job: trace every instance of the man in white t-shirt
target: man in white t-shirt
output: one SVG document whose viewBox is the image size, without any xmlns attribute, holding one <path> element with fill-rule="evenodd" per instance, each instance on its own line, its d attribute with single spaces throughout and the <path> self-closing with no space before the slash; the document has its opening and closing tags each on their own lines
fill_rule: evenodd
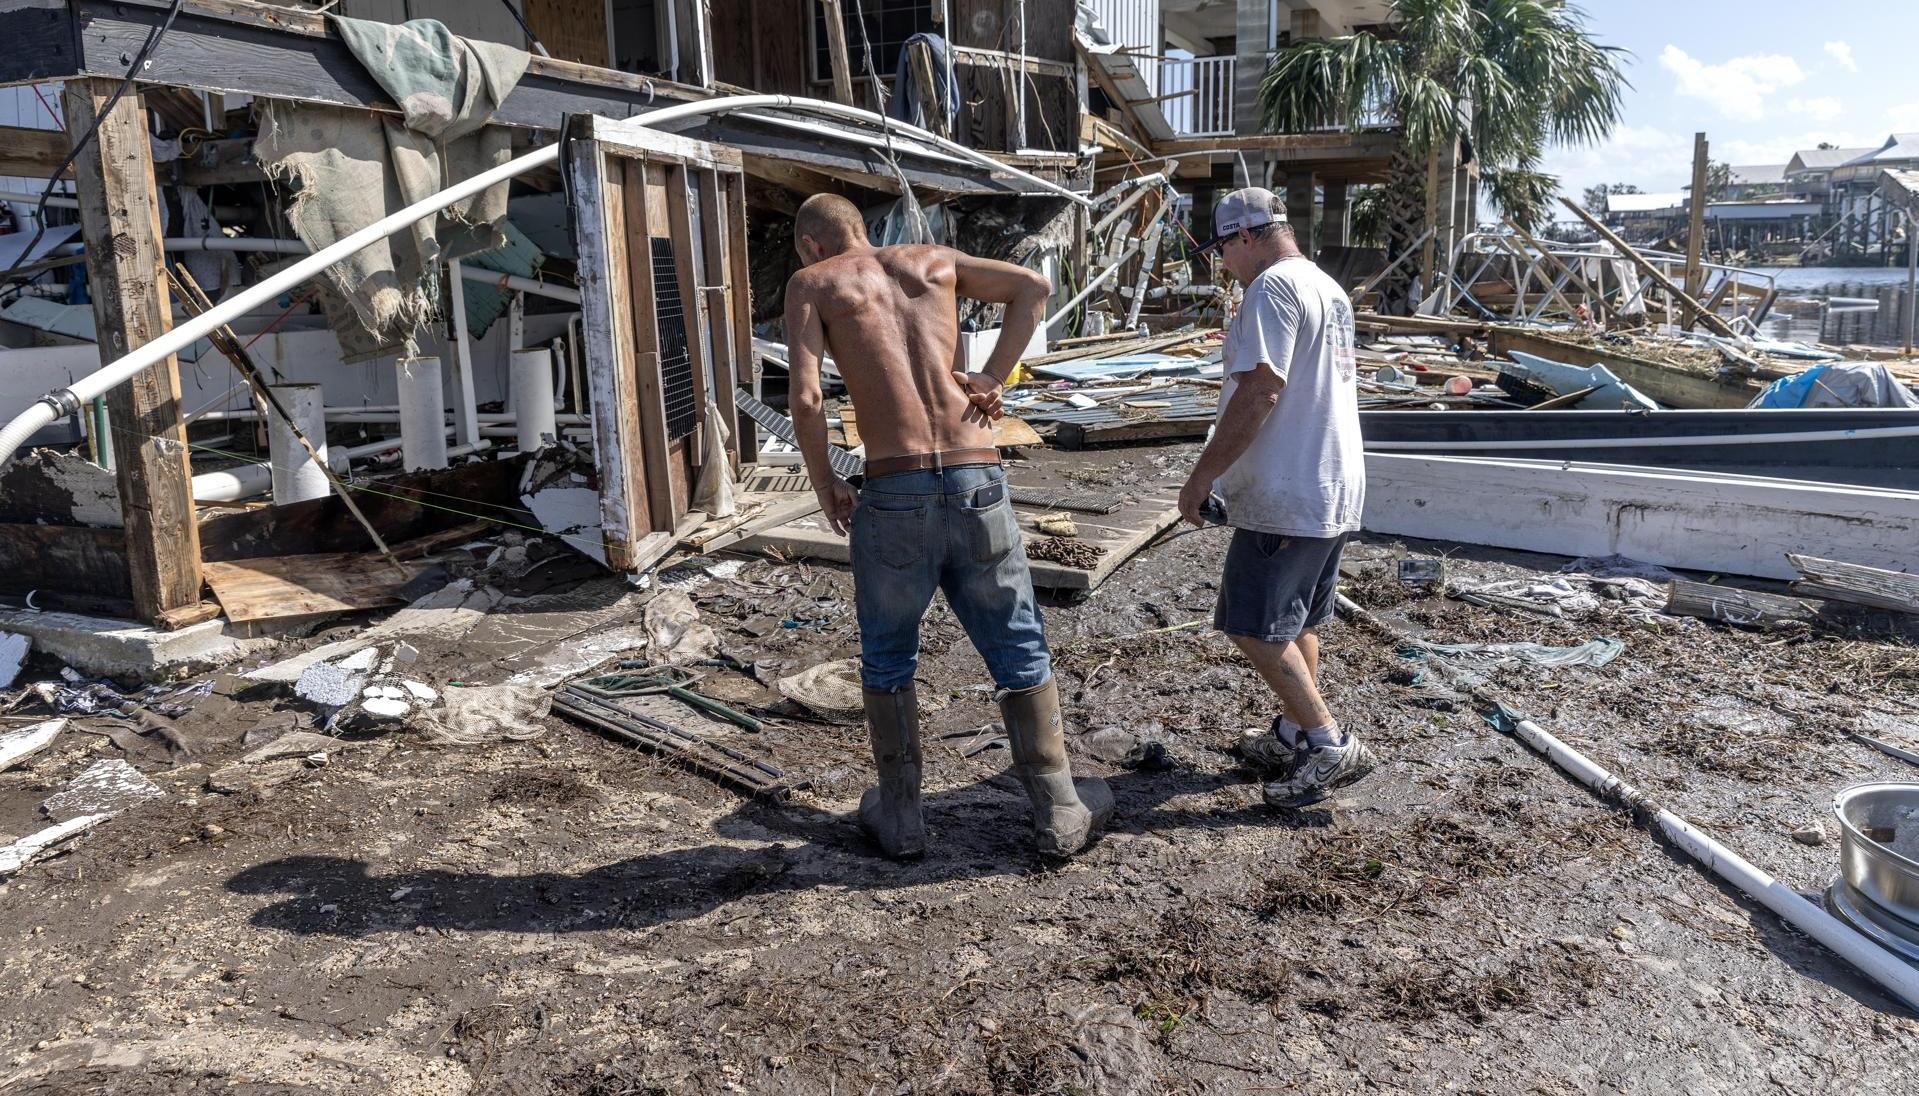
<svg viewBox="0 0 1919 1096">
<path fill-rule="evenodd" d="M 1268 732 L 1250 732 L 1241 744 L 1246 758 L 1277 771 L 1263 791 L 1268 804 L 1284 808 L 1304 807 L 1365 776 L 1375 763 L 1371 752 L 1351 733 L 1342 733 L 1318 691 L 1318 626 L 1331 617 L 1343 543 L 1359 526 L 1364 497 L 1364 462 L 1356 395 L 1352 304 L 1339 286 L 1300 252 L 1278 197 L 1253 186 L 1231 193 L 1216 206 L 1214 246 L 1245 292 L 1225 341 L 1219 419 L 1180 496 L 1181 514 L 1198 526 L 1215 491 L 1235 532 L 1226 558 L 1214 623 L 1246 654 L 1284 706 Z"/>
</svg>

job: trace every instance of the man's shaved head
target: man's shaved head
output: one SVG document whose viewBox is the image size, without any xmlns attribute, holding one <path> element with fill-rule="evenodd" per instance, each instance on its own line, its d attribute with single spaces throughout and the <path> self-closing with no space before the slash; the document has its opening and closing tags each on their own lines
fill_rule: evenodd
<svg viewBox="0 0 1919 1096">
<path fill-rule="evenodd" d="M 809 264 L 839 254 L 855 244 L 864 244 L 867 239 L 865 224 L 858 209 L 851 201 L 837 194 L 822 193 L 813 195 L 804 201 L 797 211 L 794 230 L 795 242 L 803 260 Z"/>
</svg>

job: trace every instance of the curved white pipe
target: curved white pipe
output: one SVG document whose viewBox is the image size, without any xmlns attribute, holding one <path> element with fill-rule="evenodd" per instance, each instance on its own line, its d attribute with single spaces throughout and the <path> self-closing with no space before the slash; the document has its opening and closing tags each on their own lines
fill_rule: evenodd
<svg viewBox="0 0 1919 1096">
<path fill-rule="evenodd" d="M 385 217 L 296 262 L 274 276 L 237 292 L 212 308 L 63 389 L 49 393 L 0 429 L 0 466 L 4 466 L 31 435 L 155 363 L 207 336 L 212 331 L 372 244 L 483 190 L 558 161 L 559 143 L 540 148 L 460 182 Z M 638 115 L 629 122 L 651 128 L 688 118 L 768 106 L 844 118 L 894 129 L 919 142 L 951 152 L 1085 205 L 1091 199 L 899 120 L 835 103 L 784 95 L 742 95 L 681 104 Z"/>
<path fill-rule="evenodd" d="M 1663 834 L 1702 866 L 1756 900 L 1797 929 L 1820 942 L 1906 1004 L 1919 1009 L 1919 970 L 1880 946 L 1669 810 L 1658 808 L 1653 818 Z M 1522 741 L 1600 795 L 1616 803 L 1647 806 L 1642 792 L 1576 751 L 1532 721 L 1520 718 L 1511 725 Z"/>
</svg>

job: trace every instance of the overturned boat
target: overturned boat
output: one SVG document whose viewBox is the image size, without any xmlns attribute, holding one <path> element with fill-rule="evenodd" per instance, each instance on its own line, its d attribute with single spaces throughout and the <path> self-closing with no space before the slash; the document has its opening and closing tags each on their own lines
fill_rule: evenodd
<svg viewBox="0 0 1919 1096">
<path fill-rule="evenodd" d="M 1477 410 L 1469 412 L 1361 411 L 1362 430 L 1367 452 L 1600 462 L 1615 465 L 1684 469 L 1919 491 L 1919 410 L 1823 408 L 1807 409 L 1532 411 Z"/>
</svg>

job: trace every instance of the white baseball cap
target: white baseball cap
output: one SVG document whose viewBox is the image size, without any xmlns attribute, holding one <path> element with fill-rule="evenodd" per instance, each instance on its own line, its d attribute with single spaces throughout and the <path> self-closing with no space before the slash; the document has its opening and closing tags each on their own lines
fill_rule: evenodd
<svg viewBox="0 0 1919 1096">
<path fill-rule="evenodd" d="M 1246 187 L 1229 193 L 1214 206 L 1214 237 L 1199 249 L 1200 255 L 1216 249 L 1242 229 L 1251 229 L 1270 224 L 1288 222 L 1283 201 L 1271 191 L 1260 187 Z"/>
</svg>

